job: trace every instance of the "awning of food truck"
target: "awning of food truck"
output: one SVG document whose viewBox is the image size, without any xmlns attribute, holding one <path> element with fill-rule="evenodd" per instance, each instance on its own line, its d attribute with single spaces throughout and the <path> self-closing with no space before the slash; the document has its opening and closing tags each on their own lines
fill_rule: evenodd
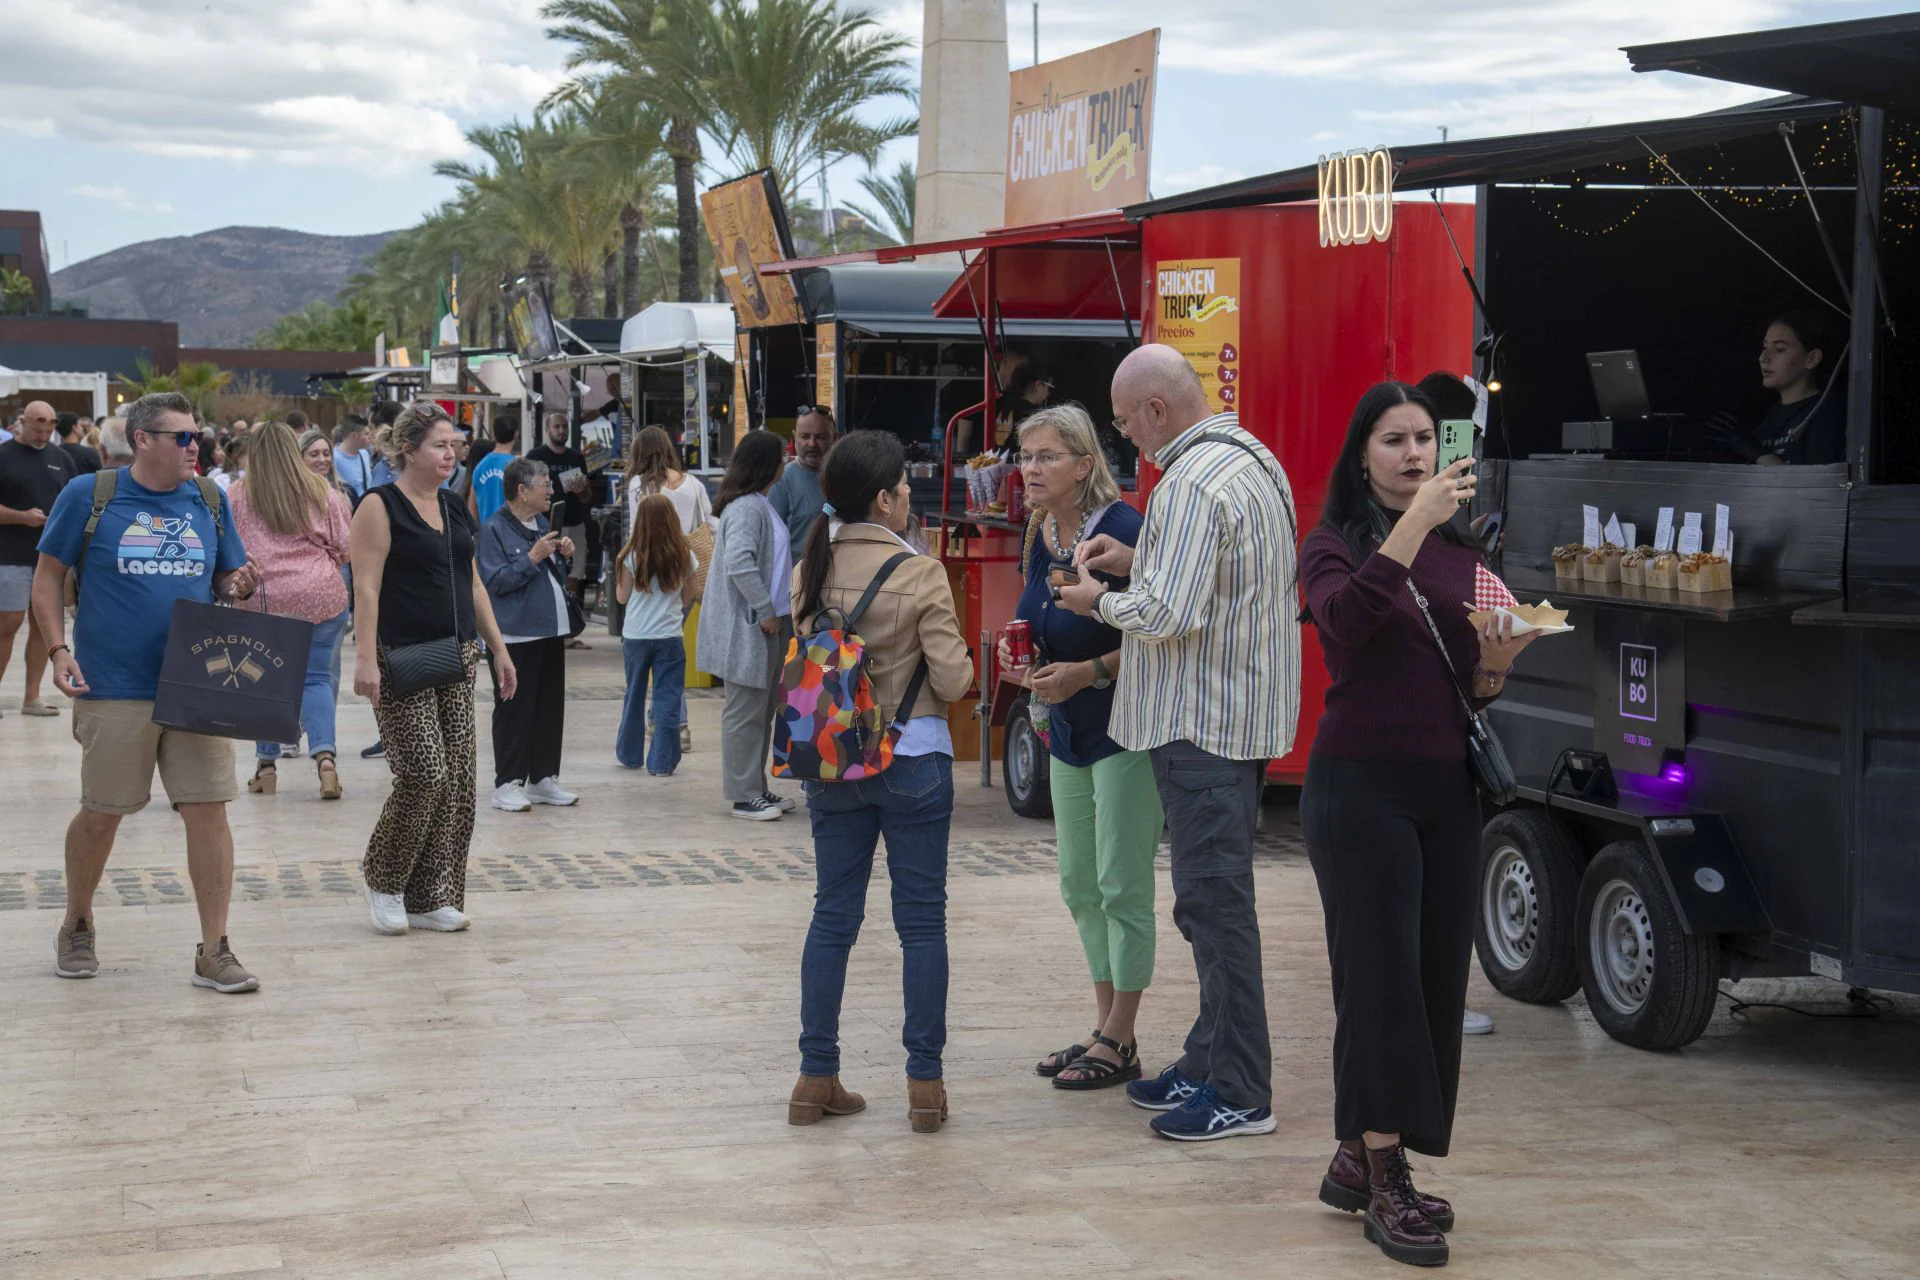
<svg viewBox="0 0 1920 1280">
<path fill-rule="evenodd" d="M 965 303 L 963 274 L 953 268 L 867 262 L 803 267 L 795 273 L 807 311 L 818 320 L 834 319 L 857 333 L 878 336 L 977 338 L 982 323 Z M 1068 313 L 1036 314 L 1030 310 L 1025 316 L 1004 315 L 1004 335 L 1014 338 L 1053 337 L 1126 338 L 1126 326 L 1115 311 L 1110 319 L 1078 316 Z M 957 289 L 962 299 L 959 309 L 940 307 Z"/>
<path fill-rule="evenodd" d="M 687 343 L 696 343 L 706 352 L 731 363 L 735 356 L 735 319 L 732 305 L 725 303 L 691 303 L 657 302 L 624 321 L 620 334 L 620 355 L 624 357 L 643 357 L 683 353 Z"/>
<path fill-rule="evenodd" d="M 1625 51 L 1635 72 L 1668 71 L 1891 109 L 1920 107 L 1920 13 L 1627 47 Z"/>
<path fill-rule="evenodd" d="M 1650 151 L 1664 153 L 1770 135 L 1783 123 L 1802 123 L 1838 117 L 1847 110 L 1836 103 L 1789 97 L 1696 116 L 1393 148 L 1395 188 L 1405 192 L 1507 181 L 1523 181 L 1643 157 Z M 1130 206 L 1124 213 L 1135 220 L 1170 213 L 1314 199 L 1318 193 L 1318 166 L 1312 164 Z"/>
</svg>

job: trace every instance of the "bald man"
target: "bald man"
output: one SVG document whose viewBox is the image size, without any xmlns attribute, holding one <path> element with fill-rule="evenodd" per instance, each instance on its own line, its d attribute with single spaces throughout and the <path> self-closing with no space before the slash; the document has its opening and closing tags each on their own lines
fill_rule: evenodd
<svg viewBox="0 0 1920 1280">
<path fill-rule="evenodd" d="M 14 438 L 0 445 L 0 678 L 4 678 L 19 630 L 27 619 L 41 527 L 62 489 L 77 473 L 72 457 L 52 442 L 57 416 L 51 405 L 38 400 L 26 406 Z M 57 716 L 59 708 L 39 695 L 47 664 L 47 646 L 36 624 L 29 623 L 26 650 L 26 678 L 22 713 L 37 716 Z"/>
<path fill-rule="evenodd" d="M 1057 593 L 1065 608 L 1104 620 L 1123 636 L 1109 733 L 1123 748 L 1148 751 L 1170 832 L 1174 922 L 1193 949 L 1201 1004 L 1181 1058 L 1155 1079 L 1130 1082 L 1127 1095 L 1137 1106 L 1162 1112 L 1151 1125 L 1162 1138 L 1195 1141 L 1273 1132 L 1271 1062 L 1251 855 L 1266 762 L 1291 751 L 1299 703 L 1299 630 L 1293 598 L 1296 533 L 1288 481 L 1276 458 L 1229 413 L 1214 413 L 1203 386 L 1184 356 L 1169 346 L 1150 344 L 1127 355 L 1112 379 L 1113 424 L 1164 470 L 1150 497 L 1137 551 L 1103 534 L 1080 544 L 1075 556 L 1084 566 L 1131 578 L 1127 591 L 1111 591 L 1090 573 Z"/>
</svg>

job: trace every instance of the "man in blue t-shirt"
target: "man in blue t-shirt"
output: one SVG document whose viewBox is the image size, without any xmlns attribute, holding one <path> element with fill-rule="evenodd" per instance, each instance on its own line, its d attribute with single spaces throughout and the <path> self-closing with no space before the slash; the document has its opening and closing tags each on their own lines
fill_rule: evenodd
<svg viewBox="0 0 1920 1280">
<path fill-rule="evenodd" d="M 493 449 L 474 465 L 469 507 L 479 524 L 483 525 L 504 503 L 503 477 L 507 465 L 513 461 L 519 438 L 519 419 L 511 414 L 503 414 L 492 426 Z"/>
<path fill-rule="evenodd" d="M 83 748 L 81 809 L 69 827 L 66 844 L 68 902 L 56 949 L 56 974 L 87 979 L 98 971 L 91 905 L 122 818 L 148 804 L 155 769 L 186 828 L 188 863 L 203 931 L 191 982 L 224 993 L 257 990 L 259 983 L 234 956 L 225 937 L 235 854 L 225 806 L 236 794 L 232 741 L 160 727 L 151 718 L 174 602 L 246 599 L 260 581 L 217 491 L 209 497 L 193 473 L 200 435 L 190 401 L 176 392 L 145 395 L 125 410 L 127 438 L 135 453 L 132 465 L 114 472 L 114 490 L 90 537 L 85 533 L 97 492 L 95 476 L 77 477 L 60 493 L 42 531 L 32 593 L 33 614 L 47 637 L 55 687 L 74 700 L 73 733 Z M 72 648 L 64 643 L 63 588 L 69 569 L 76 575 L 78 603 Z"/>
</svg>

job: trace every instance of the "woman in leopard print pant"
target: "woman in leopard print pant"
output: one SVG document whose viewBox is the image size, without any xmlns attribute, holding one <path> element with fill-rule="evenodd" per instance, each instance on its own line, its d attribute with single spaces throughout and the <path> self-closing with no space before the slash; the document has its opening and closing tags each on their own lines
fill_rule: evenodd
<svg viewBox="0 0 1920 1280">
<path fill-rule="evenodd" d="M 411 403 L 378 441 L 397 471 L 396 481 L 371 489 L 352 519 L 352 555 L 356 596 L 356 690 L 372 700 L 395 784 L 371 836 L 363 865 L 373 926 L 381 934 L 405 934 L 410 928 L 457 932 L 470 924 L 463 910 L 466 867 L 475 817 L 476 771 L 474 687 L 477 664 L 476 634 L 489 646 L 501 698 L 513 698 L 517 677 L 475 565 L 476 529 L 464 503 L 448 499 L 440 486 L 454 468 L 454 428 L 444 411 L 429 401 Z M 463 679 L 394 698 L 380 654 L 385 649 L 451 638 L 460 640 L 465 661 Z"/>
</svg>

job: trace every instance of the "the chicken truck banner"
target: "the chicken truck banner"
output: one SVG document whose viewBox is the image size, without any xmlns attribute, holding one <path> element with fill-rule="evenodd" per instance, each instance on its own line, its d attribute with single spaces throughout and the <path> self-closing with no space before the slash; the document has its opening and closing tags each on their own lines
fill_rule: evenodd
<svg viewBox="0 0 1920 1280">
<path fill-rule="evenodd" d="M 1148 198 L 1149 157 L 1159 30 L 1155 29 L 1138 36 L 1012 73 L 1004 220 L 1009 226 L 1056 220 L 1120 207 Z"/>
</svg>

